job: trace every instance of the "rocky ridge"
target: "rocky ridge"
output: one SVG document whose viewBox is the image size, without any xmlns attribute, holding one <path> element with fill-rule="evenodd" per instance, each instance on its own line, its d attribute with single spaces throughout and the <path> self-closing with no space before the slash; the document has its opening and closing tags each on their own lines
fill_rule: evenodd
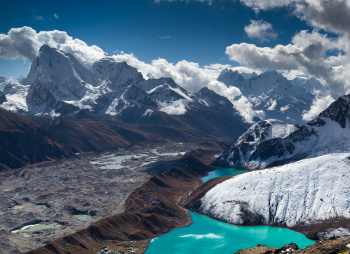
<svg viewBox="0 0 350 254">
<path fill-rule="evenodd" d="M 277 121 L 263 121 L 254 125 L 245 133 L 240 136 L 223 154 L 216 163 L 219 165 L 247 169 L 255 169 L 285 164 L 294 161 L 309 157 L 314 157 L 334 152 L 342 152 L 349 151 L 350 145 L 349 139 L 350 95 L 346 95 L 341 97 L 333 103 L 315 119 L 301 126 L 288 127 L 280 128 L 287 125 Z M 278 130 L 279 136 L 264 135 L 274 129 Z"/>
</svg>

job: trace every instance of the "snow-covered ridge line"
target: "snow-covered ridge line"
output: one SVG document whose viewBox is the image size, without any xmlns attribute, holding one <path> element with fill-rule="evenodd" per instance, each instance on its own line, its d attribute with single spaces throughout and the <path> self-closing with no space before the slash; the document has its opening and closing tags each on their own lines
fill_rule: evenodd
<svg viewBox="0 0 350 254">
<path fill-rule="evenodd" d="M 201 201 L 200 211 L 217 219 L 229 222 L 235 224 L 246 224 L 259 222 L 263 224 L 285 225 L 291 227 L 303 222 L 311 224 L 337 217 L 350 218 L 350 186 L 348 183 L 350 179 L 349 169 L 350 169 L 350 153 L 335 153 L 302 160 L 297 162 L 278 167 L 244 173 L 233 177 L 217 185 L 207 192 Z M 246 216 L 248 212 L 250 215 Z"/>
<path fill-rule="evenodd" d="M 317 156 L 329 153 L 329 151 L 337 151 L 350 152 L 350 95 L 345 95 L 333 103 L 314 120 L 309 122 L 302 126 L 291 126 L 276 120 L 258 122 L 250 128 L 235 141 L 231 145 L 218 160 L 217 165 L 249 169 L 251 170 L 270 166 L 279 165 L 309 157 Z"/>
</svg>

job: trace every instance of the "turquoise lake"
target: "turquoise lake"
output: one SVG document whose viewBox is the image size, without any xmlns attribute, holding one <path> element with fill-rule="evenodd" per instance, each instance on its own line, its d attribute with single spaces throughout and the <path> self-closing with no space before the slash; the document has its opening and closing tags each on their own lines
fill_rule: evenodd
<svg viewBox="0 0 350 254">
<path fill-rule="evenodd" d="M 246 172 L 246 170 L 239 170 L 232 168 L 219 168 L 215 170 L 208 173 L 208 175 L 200 179 L 204 182 L 206 182 L 210 180 L 211 179 L 224 176 L 230 176 L 241 173 Z"/>
<path fill-rule="evenodd" d="M 300 248 L 304 248 L 316 242 L 309 239 L 302 234 L 283 228 L 278 228 L 266 226 L 244 227 L 231 225 L 226 223 L 215 220 L 203 215 L 190 212 L 192 218 L 193 224 L 187 227 L 176 229 L 153 240 L 146 250 L 145 254 L 173 254 L 196 253 L 204 254 L 221 253 L 225 254 L 233 253 L 241 249 L 254 247 L 258 244 L 265 245 L 272 247 L 280 247 L 293 242 L 297 244 Z M 215 177 L 232 175 L 240 173 L 245 171 L 234 169 L 220 168 L 212 172 L 207 176 L 202 178 L 202 181 L 205 182 Z"/>
</svg>

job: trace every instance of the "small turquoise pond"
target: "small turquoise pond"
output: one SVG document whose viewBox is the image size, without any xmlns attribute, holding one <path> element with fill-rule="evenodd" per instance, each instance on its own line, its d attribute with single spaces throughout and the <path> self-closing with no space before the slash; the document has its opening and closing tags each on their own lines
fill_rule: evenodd
<svg viewBox="0 0 350 254">
<path fill-rule="evenodd" d="M 203 215 L 190 212 L 193 223 L 188 227 L 176 229 L 153 240 L 148 247 L 145 254 L 174 254 L 195 253 L 202 254 L 221 253 L 225 254 L 234 253 L 241 249 L 251 248 L 257 246 L 258 244 L 265 245 L 272 247 L 281 247 L 287 244 L 294 242 L 302 249 L 316 242 L 307 238 L 302 234 L 283 228 L 278 228 L 267 226 L 244 227 L 240 226 L 236 226 L 215 220 Z M 244 170 L 238 170 L 230 168 L 220 168 L 211 172 L 207 176 L 202 178 L 203 183 L 217 177 L 233 175 L 244 172 Z"/>
</svg>

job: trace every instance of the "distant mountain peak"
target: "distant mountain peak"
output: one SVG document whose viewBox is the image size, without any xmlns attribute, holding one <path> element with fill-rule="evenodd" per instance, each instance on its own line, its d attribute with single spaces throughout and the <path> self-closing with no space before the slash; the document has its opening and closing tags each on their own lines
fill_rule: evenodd
<svg viewBox="0 0 350 254">
<path fill-rule="evenodd" d="M 93 70 L 94 75 L 95 75 L 101 80 L 106 80 L 108 79 L 112 81 L 110 82 L 117 83 L 126 83 L 129 81 L 127 80 L 135 79 L 135 83 L 140 81 L 143 79 L 142 75 L 136 68 L 132 67 L 125 62 L 116 62 L 113 58 L 109 57 L 106 57 L 101 59 L 94 63 L 92 68 Z"/>
<path fill-rule="evenodd" d="M 38 55 L 43 54 L 49 55 L 55 53 L 59 51 L 57 48 L 55 48 L 51 47 L 46 44 L 44 44 L 40 47 Z"/>
<path fill-rule="evenodd" d="M 291 81 L 275 70 L 270 70 L 260 74 L 261 75 L 244 75 L 230 70 L 226 70 L 219 75 L 218 80 L 224 83 L 227 87 L 233 86 L 238 88 L 245 97 L 249 100 L 254 110 L 264 111 L 267 119 L 272 118 L 279 119 L 290 124 L 300 124 L 304 123 L 302 116 L 304 111 L 308 111 L 313 103 L 316 95 L 312 92 L 308 90 L 297 80 Z"/>
<path fill-rule="evenodd" d="M 278 73 L 277 70 L 267 70 L 267 71 L 262 73 L 261 75 L 265 75 L 278 76 L 282 76 L 282 74 Z"/>
</svg>

